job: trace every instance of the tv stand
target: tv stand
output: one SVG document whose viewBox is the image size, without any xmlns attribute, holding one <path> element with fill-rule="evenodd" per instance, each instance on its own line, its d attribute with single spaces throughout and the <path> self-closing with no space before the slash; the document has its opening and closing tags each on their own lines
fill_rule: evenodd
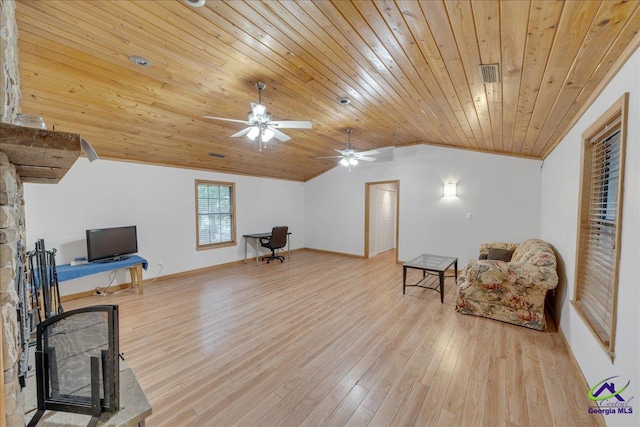
<svg viewBox="0 0 640 427">
<path fill-rule="evenodd" d="M 96 261 L 86 264 L 72 266 L 68 264 L 57 266 L 57 276 L 59 282 L 75 279 L 89 275 L 125 268 L 129 269 L 132 287 L 138 287 L 139 294 L 143 294 L 143 282 L 142 269 L 148 269 L 148 264 L 147 260 L 137 255 L 122 257 L 124 259 L 105 262 Z"/>
</svg>

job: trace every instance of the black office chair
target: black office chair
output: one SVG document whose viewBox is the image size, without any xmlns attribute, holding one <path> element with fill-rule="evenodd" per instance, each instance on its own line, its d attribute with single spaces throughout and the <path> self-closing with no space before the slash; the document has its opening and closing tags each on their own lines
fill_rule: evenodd
<svg viewBox="0 0 640 427">
<path fill-rule="evenodd" d="M 288 230 L 288 226 L 277 226 L 272 229 L 271 237 L 267 238 L 261 238 L 260 241 L 261 246 L 272 250 L 272 254 L 267 256 L 262 257 L 263 262 L 266 258 L 268 264 L 272 259 L 279 259 L 282 263 L 285 257 L 276 255 L 276 250 L 286 247 L 287 242 Z"/>
</svg>

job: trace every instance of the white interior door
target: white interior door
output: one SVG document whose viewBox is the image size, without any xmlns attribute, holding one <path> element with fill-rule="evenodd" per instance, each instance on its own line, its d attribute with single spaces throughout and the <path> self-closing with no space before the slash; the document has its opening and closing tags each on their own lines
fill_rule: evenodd
<svg viewBox="0 0 640 427">
<path fill-rule="evenodd" d="M 376 187 L 376 226 L 375 235 L 376 249 L 375 253 L 378 254 L 395 248 L 395 223 L 396 201 L 396 191 L 384 188 Z"/>
</svg>

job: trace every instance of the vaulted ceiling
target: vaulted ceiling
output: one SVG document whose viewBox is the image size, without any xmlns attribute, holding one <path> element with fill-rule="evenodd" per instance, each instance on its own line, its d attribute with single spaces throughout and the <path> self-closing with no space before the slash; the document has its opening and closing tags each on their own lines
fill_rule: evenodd
<svg viewBox="0 0 640 427">
<path fill-rule="evenodd" d="M 334 167 L 336 160 L 316 158 L 331 155 L 346 145 L 346 128 L 354 129 L 350 142 L 358 150 L 423 143 L 542 159 L 551 151 L 614 71 L 620 57 L 627 58 L 638 45 L 640 22 L 639 1 L 436 1 L 207 1 L 203 7 L 191 7 L 181 0 L 147 1 L 18 1 L 17 12 L 23 113 L 42 115 L 51 129 L 82 134 L 104 158 L 306 181 Z M 285 129 L 291 140 L 270 142 L 264 151 L 246 138 L 230 138 L 243 124 L 202 119 L 203 114 L 245 120 L 252 101 L 257 102 L 256 80 L 268 84 L 262 99 L 274 119 L 311 120 L 314 129 Z M 477 67 L 481 64 L 499 64 L 499 83 L 483 84 Z M 130 62 L 130 55 L 140 55 L 149 61 L 147 68 Z M 340 104 L 340 98 L 349 98 L 349 105 Z"/>
</svg>

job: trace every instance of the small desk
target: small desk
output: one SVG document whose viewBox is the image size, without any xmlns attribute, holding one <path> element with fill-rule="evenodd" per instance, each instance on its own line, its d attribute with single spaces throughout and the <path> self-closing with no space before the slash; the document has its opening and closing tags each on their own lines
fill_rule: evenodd
<svg viewBox="0 0 640 427">
<path fill-rule="evenodd" d="M 95 261 L 90 263 L 73 266 L 69 264 L 60 265 L 56 267 L 58 282 L 66 281 L 102 272 L 116 270 L 122 268 L 129 268 L 132 286 L 138 286 L 139 294 L 143 294 L 143 287 L 142 268 L 147 269 L 148 265 L 147 260 L 137 255 L 132 255 L 122 260 L 106 262 Z"/>
<path fill-rule="evenodd" d="M 441 303 L 443 303 L 444 285 L 444 272 L 452 265 L 454 265 L 455 273 L 456 278 L 458 273 L 457 264 L 458 259 L 453 257 L 426 254 L 422 254 L 416 258 L 403 264 L 403 294 L 405 294 L 406 287 L 415 286 L 438 291 L 438 289 L 426 286 L 425 286 L 427 271 L 437 273 L 439 277 L 439 290 L 441 297 Z M 423 274 L 423 278 L 413 285 L 406 285 L 407 268 L 422 270 Z"/>
<path fill-rule="evenodd" d="M 247 241 L 250 239 L 255 239 L 256 253 L 256 266 L 260 265 L 259 264 L 259 247 L 258 242 L 260 238 L 267 238 L 272 236 L 272 232 L 265 232 L 261 233 L 257 233 L 247 234 L 243 235 L 245 240 L 244 251 L 244 264 L 247 260 Z M 290 259 L 290 238 L 291 232 L 287 232 L 287 241 L 288 259 Z"/>
</svg>

